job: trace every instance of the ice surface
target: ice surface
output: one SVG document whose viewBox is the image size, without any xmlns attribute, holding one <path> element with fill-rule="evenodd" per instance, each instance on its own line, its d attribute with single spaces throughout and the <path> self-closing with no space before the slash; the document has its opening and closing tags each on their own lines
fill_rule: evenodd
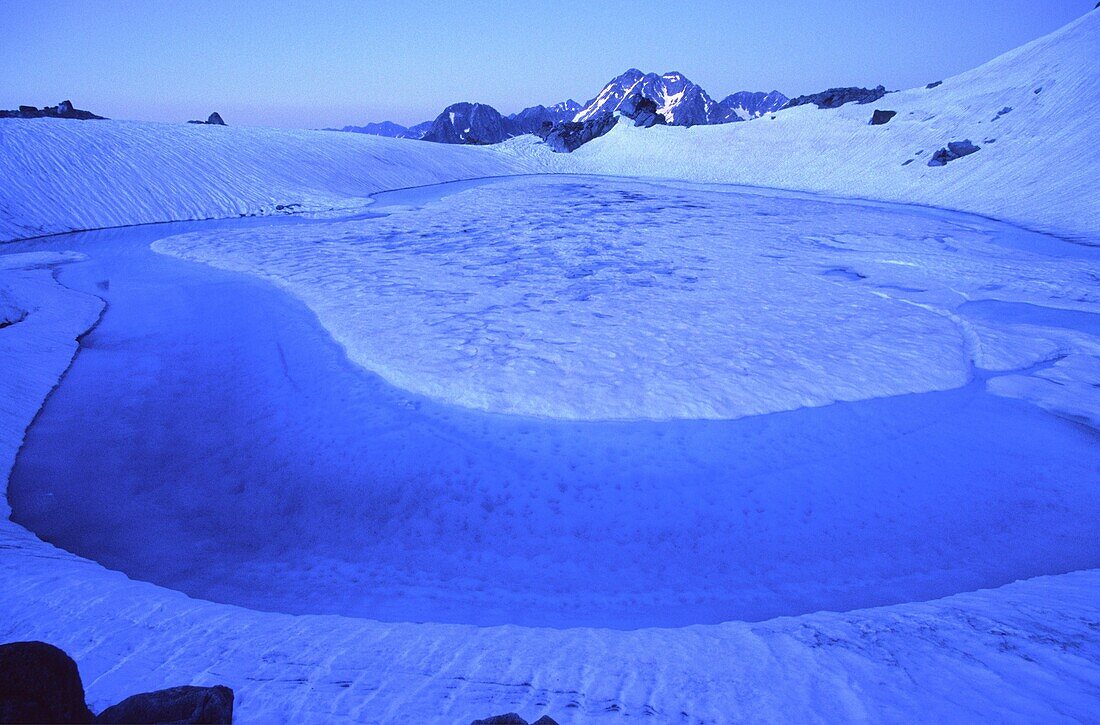
<svg viewBox="0 0 1100 725">
<path fill-rule="evenodd" d="M 630 631 L 409 624 L 389 624 L 341 617 L 270 614 L 200 601 L 125 576 L 52 547 L 5 520 L 0 525 L 1 638 L 48 640 L 71 652 L 79 664 L 92 708 L 98 710 L 132 693 L 186 683 L 230 685 L 235 691 L 239 722 L 312 721 L 350 722 L 467 721 L 488 713 L 515 710 L 532 719 L 547 712 L 563 723 L 641 719 L 753 720 L 902 720 L 915 713 L 935 721 L 1090 719 L 1095 711 L 1100 639 L 1096 631 L 1098 574 L 1094 571 L 1047 577 L 935 601 L 838 614 L 821 613 L 760 623 Z M 41 311 L 0 331 L 4 359 L 23 348 L 18 378 L 1 377 L 0 429 L 24 426 L 74 354 L 76 337 L 96 320 L 101 304 L 96 298 L 61 288 L 44 268 L 25 270 L 8 257 L 0 281 L 18 306 Z M 0 455 L 10 462 L 21 434 L 0 437 Z"/>
<path fill-rule="evenodd" d="M 1073 310 L 994 300 L 961 302 L 981 294 L 1066 304 L 1085 293 L 1095 263 L 1079 256 L 1038 255 L 1019 249 L 1040 236 L 964 215 L 682 185 L 675 187 L 569 177 L 448 184 L 441 202 L 416 193 L 389 195 L 378 207 L 392 216 L 344 223 L 248 220 L 196 224 L 193 235 L 173 236 L 180 225 L 92 233 L 49 244 L 84 248 L 93 260 L 61 270 L 62 283 L 102 294 L 112 311 L 84 341 L 82 355 L 32 427 L 10 484 L 15 519 L 51 541 L 140 578 L 213 600 L 288 612 L 329 612 L 398 620 L 632 627 L 717 622 L 922 599 L 1095 564 L 1096 518 L 1063 516 L 1063 512 L 1100 510 L 1092 480 L 1100 462 L 1093 435 L 1027 404 L 985 394 L 984 371 L 968 385 L 970 356 L 986 355 L 989 338 L 1029 369 L 1047 349 L 1017 342 L 1020 324 L 1065 350 L 1097 345 L 1087 298 Z M 641 370 L 653 381 L 666 374 L 643 347 L 616 344 L 637 336 L 589 313 L 589 303 L 611 317 L 640 305 L 631 296 L 639 278 L 657 301 L 631 322 L 680 354 L 671 382 L 698 359 L 729 357 L 705 346 L 721 329 L 701 329 L 694 288 L 719 288 L 703 304 L 738 308 L 737 338 L 777 359 L 816 361 L 835 348 L 861 352 L 856 365 L 817 375 L 812 365 L 762 380 L 749 369 L 737 382 L 698 376 L 689 392 L 699 401 L 729 388 L 750 402 L 791 379 L 829 386 L 844 378 L 865 400 L 736 420 L 605 423 L 489 415 L 396 390 L 350 364 L 310 313 L 261 280 L 151 253 L 147 243 L 166 234 L 169 245 L 215 242 L 218 253 L 241 245 L 270 252 L 278 270 L 310 270 L 307 280 L 340 278 L 336 308 L 358 320 L 393 318 L 408 329 L 388 339 L 388 327 L 359 329 L 362 339 L 381 339 L 393 366 L 419 360 L 461 333 L 429 334 L 410 357 L 419 319 L 435 323 L 437 301 L 422 291 L 449 289 L 445 304 L 501 332 L 475 347 L 490 351 L 497 340 L 526 340 L 529 346 L 502 356 L 519 367 L 544 358 L 544 335 L 526 331 L 535 293 L 556 301 L 552 323 L 617 353 L 613 369 L 574 363 L 572 373 L 550 369 L 530 391 L 546 400 L 579 378 L 589 399 L 601 393 L 600 373 Z M 920 356 L 899 357 L 842 333 L 847 319 L 832 317 L 819 342 L 791 333 L 827 307 L 884 316 L 913 340 L 870 331 L 861 336 L 896 348 L 935 351 L 942 335 L 951 354 L 945 363 L 932 356 L 927 370 L 958 360 L 961 382 L 945 392 L 879 395 L 862 377 L 863 358 L 878 356 L 878 378 L 909 380 Z M 418 367 L 418 374 L 448 384 L 448 360 Z M 514 303 L 501 301 L 497 281 L 521 285 Z M 608 384 L 604 406 L 635 404 Z M 376 281 L 406 289 L 395 306 Z M 361 313 L 356 300 L 378 297 L 384 305 Z M 764 212 L 782 215 L 785 224 L 760 224 Z M 490 304 L 454 300 L 469 300 L 488 289 Z M 694 285 L 663 283 L 691 273 Z M 454 244 L 445 230 L 468 229 Z M 503 355 L 481 355 L 487 367 Z M 581 344 L 568 354 L 593 355 Z"/>
<path fill-rule="evenodd" d="M 416 210 L 357 222 L 177 237 L 156 242 L 159 251 L 270 279 L 306 301 L 354 360 L 396 385 L 436 399 L 481 410 L 567 419 L 731 418 L 853 400 L 958 387 L 966 382 L 974 354 L 973 330 L 950 311 L 964 300 L 984 297 L 1097 307 L 1097 261 L 1040 257 L 998 245 L 997 237 L 1039 237 L 981 220 L 913 210 L 737 191 L 594 179 L 525 177 L 472 188 Z"/>
</svg>

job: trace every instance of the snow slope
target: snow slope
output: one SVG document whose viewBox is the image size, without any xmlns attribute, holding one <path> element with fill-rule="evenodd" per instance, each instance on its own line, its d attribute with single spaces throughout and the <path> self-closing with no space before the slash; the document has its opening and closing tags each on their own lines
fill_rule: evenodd
<svg viewBox="0 0 1100 725">
<path fill-rule="evenodd" d="M 754 185 L 921 204 L 980 213 L 1036 229 L 1100 244 L 1100 204 L 1096 200 L 1096 181 L 1100 174 L 1100 118 L 1093 110 L 1100 105 L 1100 11 L 1093 11 L 1054 33 L 1012 51 L 976 69 L 948 79 L 934 89 L 921 88 L 889 94 L 877 103 L 823 110 L 809 105 L 786 110 L 746 123 L 715 126 L 634 128 L 624 123 L 563 159 L 547 159 L 564 170 Z M 926 166 L 933 153 L 951 142 L 967 139 L 982 147 L 979 152 L 936 168 Z M 875 108 L 899 112 L 886 126 L 867 125 Z M 521 146 L 514 153 L 531 153 L 531 149 Z"/>
<path fill-rule="evenodd" d="M 522 162 L 479 148 L 459 148 L 358 134 L 237 127 L 109 121 L 82 122 L 48 119 L 0 119 L 0 241 L 75 230 L 153 222 L 276 213 L 289 204 L 295 212 L 362 207 L 372 192 L 467 178 L 510 174 L 524 171 Z"/>
</svg>

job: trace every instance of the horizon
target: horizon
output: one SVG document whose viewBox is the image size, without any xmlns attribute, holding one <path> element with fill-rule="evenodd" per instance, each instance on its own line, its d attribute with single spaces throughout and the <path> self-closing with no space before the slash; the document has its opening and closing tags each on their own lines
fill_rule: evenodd
<svg viewBox="0 0 1100 725">
<path fill-rule="evenodd" d="M 486 0 L 424 12 L 414 8 L 330 0 L 322 3 L 268 2 L 226 6 L 209 0 L 189 3 L 183 19 L 176 3 L 104 2 L 89 16 L 83 2 L 11 0 L 0 11 L 9 35 L 0 51 L 0 107 L 53 105 L 68 98 L 78 107 L 115 119 L 181 122 L 219 112 L 229 124 L 301 128 L 339 127 L 389 121 L 408 126 L 435 118 L 449 104 L 466 101 L 488 104 L 507 115 L 534 105 L 548 106 L 571 98 L 583 104 L 628 67 L 655 73 L 680 72 L 718 100 L 736 91 L 778 91 L 792 97 L 842 85 L 906 89 L 961 73 L 1068 23 L 1093 8 L 1092 0 L 1053 0 L 1036 9 L 1030 0 L 979 0 L 959 9 L 949 0 L 932 0 L 910 8 L 876 0 L 826 0 L 807 7 L 775 7 L 762 0 L 702 3 L 669 11 L 658 3 L 608 2 L 595 7 L 573 0 L 555 6 L 554 15 Z"/>
</svg>

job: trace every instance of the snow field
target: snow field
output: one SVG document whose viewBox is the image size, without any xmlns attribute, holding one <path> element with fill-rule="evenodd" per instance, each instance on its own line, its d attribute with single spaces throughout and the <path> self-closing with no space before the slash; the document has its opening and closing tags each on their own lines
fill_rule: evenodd
<svg viewBox="0 0 1100 725">
<path fill-rule="evenodd" d="M 360 221 L 173 237 L 155 242 L 157 251 L 271 279 L 306 302 L 355 361 L 399 387 L 448 403 L 486 411 L 565 419 L 735 418 L 829 403 L 960 387 L 990 355 L 975 328 L 952 312 L 962 302 L 984 298 L 1100 311 L 1093 278 L 1100 273 L 1100 258 L 1052 257 L 1021 251 L 1037 235 L 975 218 L 824 200 L 596 179 L 527 177 L 484 184 L 415 210 Z M 1062 335 L 1060 349 L 1092 352 L 1095 338 L 1086 335 L 1070 348 Z M 1017 360 L 1022 369 L 1046 359 L 1033 354 Z"/>
</svg>

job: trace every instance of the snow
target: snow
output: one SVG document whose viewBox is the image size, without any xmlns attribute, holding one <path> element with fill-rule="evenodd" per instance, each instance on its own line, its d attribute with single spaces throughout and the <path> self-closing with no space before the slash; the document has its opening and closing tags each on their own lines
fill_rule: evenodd
<svg viewBox="0 0 1100 725">
<path fill-rule="evenodd" d="M 567 156 L 546 154 L 546 163 L 565 171 L 743 184 L 927 205 L 982 214 L 1043 231 L 1100 244 L 1100 204 L 1093 203 L 1100 156 L 1100 121 L 1087 110 L 1100 104 L 1100 74 L 1095 71 L 1100 52 L 1100 13 L 1090 12 L 1064 28 L 965 73 L 946 79 L 937 89 L 920 88 L 889 94 L 873 105 L 850 104 L 830 111 L 807 106 L 780 111 L 749 122 L 712 126 L 635 128 L 625 123 Z M 925 165 L 933 153 L 948 142 L 970 139 L 982 150 L 936 169 Z M 875 108 L 898 111 L 898 115 L 884 126 L 868 126 Z M 1006 105 L 1015 109 L 998 117 Z"/>
<path fill-rule="evenodd" d="M 984 373 L 962 387 L 718 421 L 561 421 L 479 413 L 391 387 L 350 362 L 308 309 L 264 281 L 154 253 L 148 244 L 193 228 L 192 239 L 291 234 L 305 246 L 345 224 L 291 218 L 214 221 L 99 231 L 33 243 L 36 248 L 81 248 L 90 259 L 58 270 L 60 284 L 102 296 L 111 310 L 82 343 L 81 354 L 32 426 L 8 485 L 15 521 L 49 541 L 126 574 L 204 599 L 269 611 L 340 614 L 389 620 L 569 627 L 665 627 L 743 620 L 925 600 L 1028 577 L 1092 567 L 1100 517 L 1065 517 L 1064 512 L 1100 509 L 1094 480 L 1100 452 L 1088 432 L 1018 400 L 986 394 Z M 845 295 L 939 322 L 950 338 L 978 350 L 986 332 L 1025 320 L 1032 327 L 1089 340 L 1089 312 L 1063 310 L 1058 318 L 992 301 L 962 303 L 946 318 L 920 308 L 948 295 L 932 287 L 916 292 L 920 264 L 887 264 L 880 274 L 854 260 L 836 260 L 812 274 Z M 584 187 L 566 198 L 615 201 L 617 194 L 676 200 L 660 187 L 573 179 L 448 184 L 441 203 L 410 192 L 387 195 L 376 204 L 401 229 L 431 230 L 407 204 L 413 199 L 438 216 L 447 202 L 516 187 L 545 198 L 562 194 L 553 184 Z M 1010 278 L 1019 250 L 976 241 L 972 256 Z M 740 209 L 783 204 L 791 221 L 830 203 L 782 197 L 742 200 Z M 892 211 L 896 234 L 945 223 L 933 212 Z M 950 278 L 951 253 L 932 240 L 912 256 Z M 780 314 L 771 331 L 745 324 L 746 334 L 768 347 L 787 329 Z M 769 296 L 765 318 L 805 305 L 802 297 Z M 378 271 L 342 294 L 345 305 L 381 294 L 364 283 Z M 829 218 L 876 213 L 870 206 L 845 204 Z M 651 356 L 623 347 L 633 366 L 652 365 Z M 822 332 L 832 345 L 862 347 L 862 342 Z M 409 299 L 414 315 L 430 319 L 430 307 Z M 1073 269 L 1053 267 L 1072 290 Z M 792 273 L 778 264 L 772 274 L 789 284 Z M 692 230 L 689 216 L 676 221 L 681 233 Z M 1041 273 L 1044 260 L 1036 256 L 1027 267 Z M 452 256 L 471 267 L 474 254 Z M 754 272 L 767 287 L 767 267 Z M 565 315 L 583 323 L 583 309 Z M 522 364 L 540 351 L 513 357 Z"/>
<path fill-rule="evenodd" d="M 976 218 L 938 217 L 903 209 L 688 187 L 562 177 L 513 179 L 470 189 L 416 211 L 349 223 L 176 237 L 155 243 L 156 250 L 273 280 L 305 301 L 355 361 L 402 388 L 452 404 L 494 412 L 569 419 L 734 418 L 852 400 L 960 387 L 969 377 L 966 332 L 950 314 L 960 302 L 986 297 L 1048 304 L 1052 301 L 1100 311 L 1094 280 L 1100 273 L 1100 254 L 1092 260 L 1045 258 L 997 245 L 1001 235 L 1024 247 L 1034 235 Z"/>
<path fill-rule="evenodd" d="M 1096 257 L 1046 238 L 975 218 L 693 186 L 682 181 L 740 183 L 928 205 L 981 214 L 1082 241 L 1100 241 L 1100 210 L 1092 195 L 1099 152 L 1095 117 L 1100 13 L 1093 12 L 1062 30 L 936 87 L 889 95 L 875 106 L 900 111 L 885 127 L 866 126 L 873 107 L 799 108 L 724 127 L 616 129 L 569 156 L 551 154 L 529 138 L 476 149 L 350 135 L 115 122 L 0 120 L 0 240 L 110 225 L 272 212 L 289 202 L 311 211 L 361 208 L 373 190 L 542 170 L 679 179 L 652 190 L 653 199 L 706 200 L 707 211 L 665 233 L 677 210 L 621 211 L 629 230 L 604 229 L 593 255 L 577 243 L 589 229 L 562 200 L 528 198 L 553 179 L 480 186 L 382 219 L 193 235 L 163 241 L 162 249 L 268 278 L 304 299 L 356 360 L 413 390 L 466 406 L 569 418 L 749 417 L 711 423 L 792 427 L 811 419 L 818 447 L 771 468 L 790 477 L 784 486 L 744 496 L 714 486 L 712 513 L 759 500 L 774 533 L 790 502 L 852 507 L 832 534 L 864 555 L 851 574 L 882 578 L 875 555 L 888 535 L 952 555 L 995 587 L 989 572 L 1007 550 L 1026 581 L 919 602 L 742 622 L 633 630 L 387 623 L 351 617 L 267 613 L 188 598 L 55 548 L 9 520 L 0 522 L 0 637 L 49 640 L 75 655 L 95 710 L 138 691 L 188 683 L 234 686 L 240 721 L 460 721 L 516 709 L 531 721 L 546 711 L 562 722 L 613 719 L 954 721 L 1092 720 L 1100 687 L 1099 570 L 1093 568 L 1099 358 Z M 84 250 L 0 255 L 0 470 L 10 470 L 26 430 L 104 308 L 99 294 L 62 283 L 80 276 Z M 674 391 L 643 340 L 612 333 L 607 321 L 577 317 L 583 301 L 567 297 L 572 318 L 584 321 L 569 353 L 597 395 L 577 397 L 558 382 L 564 358 L 541 361 L 543 386 L 506 387 L 458 363 L 451 381 L 433 367 L 460 358 L 469 334 L 492 372 L 506 376 L 509 344 L 529 363 L 523 336 L 563 333 L 549 315 L 489 310 L 549 284 L 554 295 L 594 282 L 631 305 L 622 328 L 639 337 L 650 324 L 669 333 L 693 313 L 732 315 L 750 337 L 742 383 L 769 398 L 743 394 L 721 374 L 732 337 L 719 326 L 695 324 L 683 338 L 694 354 L 656 349 L 677 364 L 696 365 L 697 386 Z M 529 587 L 559 571 L 537 558 L 538 547 L 573 541 L 573 520 L 586 531 L 626 532 L 632 519 L 608 516 L 607 502 L 573 493 L 557 529 L 530 533 L 522 506 L 498 543 L 534 603 L 547 592 Z M 389 309 L 412 329 L 400 338 L 381 321 L 369 295 L 422 281 L 504 329 L 443 317 L 432 293 L 408 294 L 410 309 Z M 878 453 L 834 470 L 835 490 L 805 484 L 833 464 L 827 431 L 843 411 L 883 440 Z M 705 543 L 707 520 L 654 478 L 639 489 L 660 515 L 682 509 L 657 535 L 687 531 Z M 428 238 L 411 238 L 402 218 L 435 229 L 477 229 L 457 242 L 475 269 L 444 263 Z M 903 487 L 933 449 L 976 486 Z M 877 518 L 874 495 L 889 505 L 894 485 L 928 496 L 911 512 L 922 525 Z M 508 253 L 510 223 L 530 246 L 546 242 L 536 226 L 554 217 L 571 233 L 563 248 Z M 603 266 L 577 282 L 506 275 L 554 264 L 579 269 L 588 255 Z M 937 148 L 965 137 L 983 149 L 935 170 L 924 163 Z M 691 253 L 716 261 L 696 281 L 700 294 L 660 286 L 689 268 Z M 639 272 L 663 306 L 647 310 L 626 281 L 640 262 L 661 263 Z M 781 350 L 766 333 L 797 322 L 816 332 Z M 801 318 L 797 294 L 821 297 L 832 324 Z M 614 546 L 585 552 L 581 538 L 574 558 L 595 573 Z M 798 217 L 783 225 L 763 216 L 751 226 L 737 211 L 756 207 Z M 770 358 L 800 373 L 788 386 L 762 363 Z M 865 356 L 870 374 L 858 387 L 849 349 Z M 472 487 L 463 505 L 494 504 L 490 489 Z M 889 329 L 864 329 L 863 314 L 889 315 Z M 940 399 L 917 420 L 892 414 Z M 910 581 L 937 576 L 937 563 L 926 559 Z M 540 497 L 554 481 L 532 480 L 523 496 Z M 753 298 L 736 280 L 767 286 L 773 294 Z M 786 543 L 794 559 L 814 547 L 797 538 Z M 321 249 L 344 261 L 310 269 Z M 601 592 L 646 582 L 609 578 Z M 994 461 L 970 443 L 978 440 L 1005 455 Z M 500 210 L 502 220 L 476 217 L 477 206 Z M 713 563 L 686 546 L 682 562 Z M 749 526 L 739 552 L 760 545 Z M 868 499 L 844 488 L 849 471 Z M 748 308 L 720 309 L 723 293 Z M 746 456 L 799 454 L 769 447 Z M 874 475 L 898 456 L 896 475 Z M 611 346 L 604 360 L 587 336 Z M 497 534 L 489 511 L 479 533 Z M 838 559 L 824 582 L 849 565 Z M 634 185 L 613 180 L 620 197 Z M 483 580 L 475 594 L 493 602 Z M 644 380 L 660 394 L 639 395 Z M 635 238 L 652 257 L 630 250 Z"/>
<path fill-rule="evenodd" d="M 310 211 L 353 210 L 369 204 L 368 195 L 377 191 L 479 177 L 519 173 L 526 168 L 518 161 L 483 148 L 434 144 L 348 133 L 116 121 L 76 122 L 52 119 L 0 119 L 0 241 L 76 230 L 166 221 Z"/>
</svg>

